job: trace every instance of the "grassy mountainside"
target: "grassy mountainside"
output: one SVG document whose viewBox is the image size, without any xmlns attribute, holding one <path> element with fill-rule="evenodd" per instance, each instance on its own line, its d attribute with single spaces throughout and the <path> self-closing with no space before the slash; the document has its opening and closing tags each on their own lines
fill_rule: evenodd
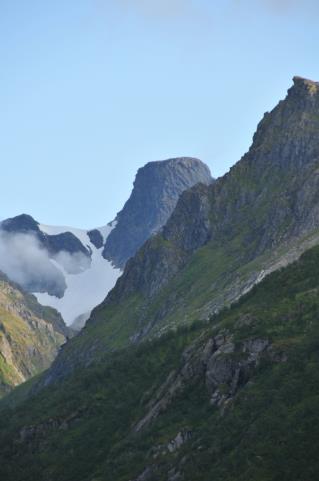
<svg viewBox="0 0 319 481">
<path fill-rule="evenodd" d="M 224 176 L 211 185 L 198 185 L 182 194 L 172 215 L 160 234 L 150 239 L 127 264 L 124 273 L 103 303 L 94 310 L 85 330 L 63 349 L 49 373 L 46 382 L 65 375 L 81 362 L 87 364 L 107 350 L 114 350 L 146 338 L 154 338 L 173 327 L 190 324 L 197 319 L 205 319 L 224 306 L 232 303 L 268 273 L 298 258 L 303 251 L 318 243 L 319 215 L 319 84 L 296 77 L 286 99 L 280 102 L 271 113 L 267 113 L 259 125 L 249 152 Z"/>
<path fill-rule="evenodd" d="M 24 292 L 16 285 L 10 282 L 7 277 L 0 273 L 0 397 L 22 382 L 47 368 L 51 363 L 56 355 L 59 348 L 65 341 L 68 330 L 59 314 L 55 310 L 38 305 L 35 297 Z"/>
<path fill-rule="evenodd" d="M 1 403 L 0 432 L 0 476 L 7 481 L 110 481 L 208 481 L 212 479 L 219 481 L 312 481 L 319 477 L 319 465 L 317 453 L 319 434 L 319 247 L 315 247 L 301 256 L 300 260 L 269 275 L 236 304 L 211 318 L 209 322 L 178 330 L 160 338 L 107 355 L 100 361 L 84 369 L 78 368 L 68 379 L 49 386 L 10 409 L 20 397 L 22 386 Z"/>
</svg>

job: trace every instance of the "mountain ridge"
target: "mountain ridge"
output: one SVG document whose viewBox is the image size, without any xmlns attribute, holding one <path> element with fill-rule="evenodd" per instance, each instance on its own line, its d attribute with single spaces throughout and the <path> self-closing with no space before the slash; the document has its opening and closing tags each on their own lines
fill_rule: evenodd
<svg viewBox="0 0 319 481">
<path fill-rule="evenodd" d="M 88 363 L 107 350 L 114 350 L 142 340 L 163 334 L 167 330 L 198 319 L 207 319 L 222 307 L 233 302 L 269 272 L 298 258 L 303 251 L 317 242 L 319 223 L 319 135 L 319 97 L 317 89 L 310 88 L 307 81 L 296 78 L 286 97 L 270 113 L 266 113 L 259 124 L 248 153 L 224 176 L 208 187 L 196 186 L 182 194 L 170 218 L 159 234 L 151 238 L 127 264 L 123 274 L 102 304 L 93 310 L 85 331 L 62 350 L 47 376 L 48 383 L 67 373 L 78 362 Z"/>
</svg>

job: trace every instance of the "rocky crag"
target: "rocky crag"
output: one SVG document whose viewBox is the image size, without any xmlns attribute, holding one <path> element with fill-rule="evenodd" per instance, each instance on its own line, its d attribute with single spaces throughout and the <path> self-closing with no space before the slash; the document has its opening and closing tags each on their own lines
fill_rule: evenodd
<svg viewBox="0 0 319 481">
<path fill-rule="evenodd" d="M 148 238 L 159 231 L 166 222 L 173 211 L 182 192 L 199 183 L 210 185 L 213 181 L 208 167 L 198 159 L 185 157 L 161 161 L 151 162 L 138 170 L 131 195 L 124 207 L 118 214 L 115 220 L 116 226 L 108 237 L 104 248 L 103 255 L 117 266 L 123 268 L 128 259 L 132 257 Z"/>
</svg>

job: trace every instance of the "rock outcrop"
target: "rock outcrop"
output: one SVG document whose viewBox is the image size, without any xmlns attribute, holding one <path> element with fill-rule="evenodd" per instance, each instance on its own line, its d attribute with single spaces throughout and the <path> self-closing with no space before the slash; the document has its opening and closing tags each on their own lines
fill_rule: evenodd
<svg viewBox="0 0 319 481">
<path fill-rule="evenodd" d="M 115 220 L 116 226 L 106 241 L 103 255 L 117 266 L 123 268 L 129 258 L 133 256 L 149 237 L 158 232 L 166 222 L 173 211 L 181 193 L 199 183 L 207 185 L 211 184 L 212 180 L 208 167 L 198 159 L 190 158 L 179 158 L 163 161 L 150 162 L 138 170 L 131 195 L 124 207 L 118 214 Z"/>
<path fill-rule="evenodd" d="M 182 365 L 178 371 L 172 371 L 163 384 L 148 404 L 146 415 L 134 426 L 134 431 L 138 433 L 147 428 L 159 415 L 167 410 L 171 403 L 191 385 L 204 380 L 211 405 L 223 409 L 235 396 L 239 389 L 245 385 L 253 375 L 255 369 L 262 358 L 275 362 L 286 362 L 285 356 L 275 350 L 268 339 L 252 338 L 236 344 L 230 332 L 226 331 L 208 339 L 199 339 L 184 352 Z M 179 446 L 181 441 L 185 442 L 192 435 L 187 432 L 185 436 L 179 435 L 168 449 L 171 453 L 173 447 Z"/>
</svg>

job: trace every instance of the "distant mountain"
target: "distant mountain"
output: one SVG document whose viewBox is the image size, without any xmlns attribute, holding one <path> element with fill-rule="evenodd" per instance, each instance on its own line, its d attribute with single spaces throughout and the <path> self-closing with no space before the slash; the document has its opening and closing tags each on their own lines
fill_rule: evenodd
<svg viewBox="0 0 319 481">
<path fill-rule="evenodd" d="M 53 308 L 40 306 L 35 297 L 25 292 L 17 285 L 10 282 L 4 274 L 0 273 L 0 397 L 22 382 L 49 367 L 61 346 L 71 334 L 70 330 L 66 327 L 61 317 Z"/>
<path fill-rule="evenodd" d="M 120 275 L 126 262 L 149 237 L 159 231 L 175 207 L 179 196 L 184 190 L 198 183 L 210 184 L 212 180 L 208 167 L 199 160 L 191 158 L 179 158 L 163 161 L 151 162 L 138 171 L 131 196 L 114 221 L 101 228 L 93 229 L 89 231 L 73 228 L 42 225 L 26 214 L 2 221 L 0 225 L 0 268 L 14 281 L 18 283 L 26 290 L 34 293 L 41 304 L 52 306 L 58 310 L 68 324 L 74 323 L 74 327 L 78 329 L 83 326 L 91 311 L 95 306 L 101 303 Z"/>
<path fill-rule="evenodd" d="M 213 181 L 208 167 L 198 159 L 190 158 L 177 158 L 164 161 L 151 162 L 138 170 L 131 195 L 124 207 L 117 215 L 115 220 L 116 226 L 106 240 L 103 256 L 120 268 L 124 267 L 128 259 L 132 257 L 148 238 L 157 232 L 167 221 L 173 211 L 182 192 L 192 187 L 198 183 L 209 185 Z"/>
</svg>

